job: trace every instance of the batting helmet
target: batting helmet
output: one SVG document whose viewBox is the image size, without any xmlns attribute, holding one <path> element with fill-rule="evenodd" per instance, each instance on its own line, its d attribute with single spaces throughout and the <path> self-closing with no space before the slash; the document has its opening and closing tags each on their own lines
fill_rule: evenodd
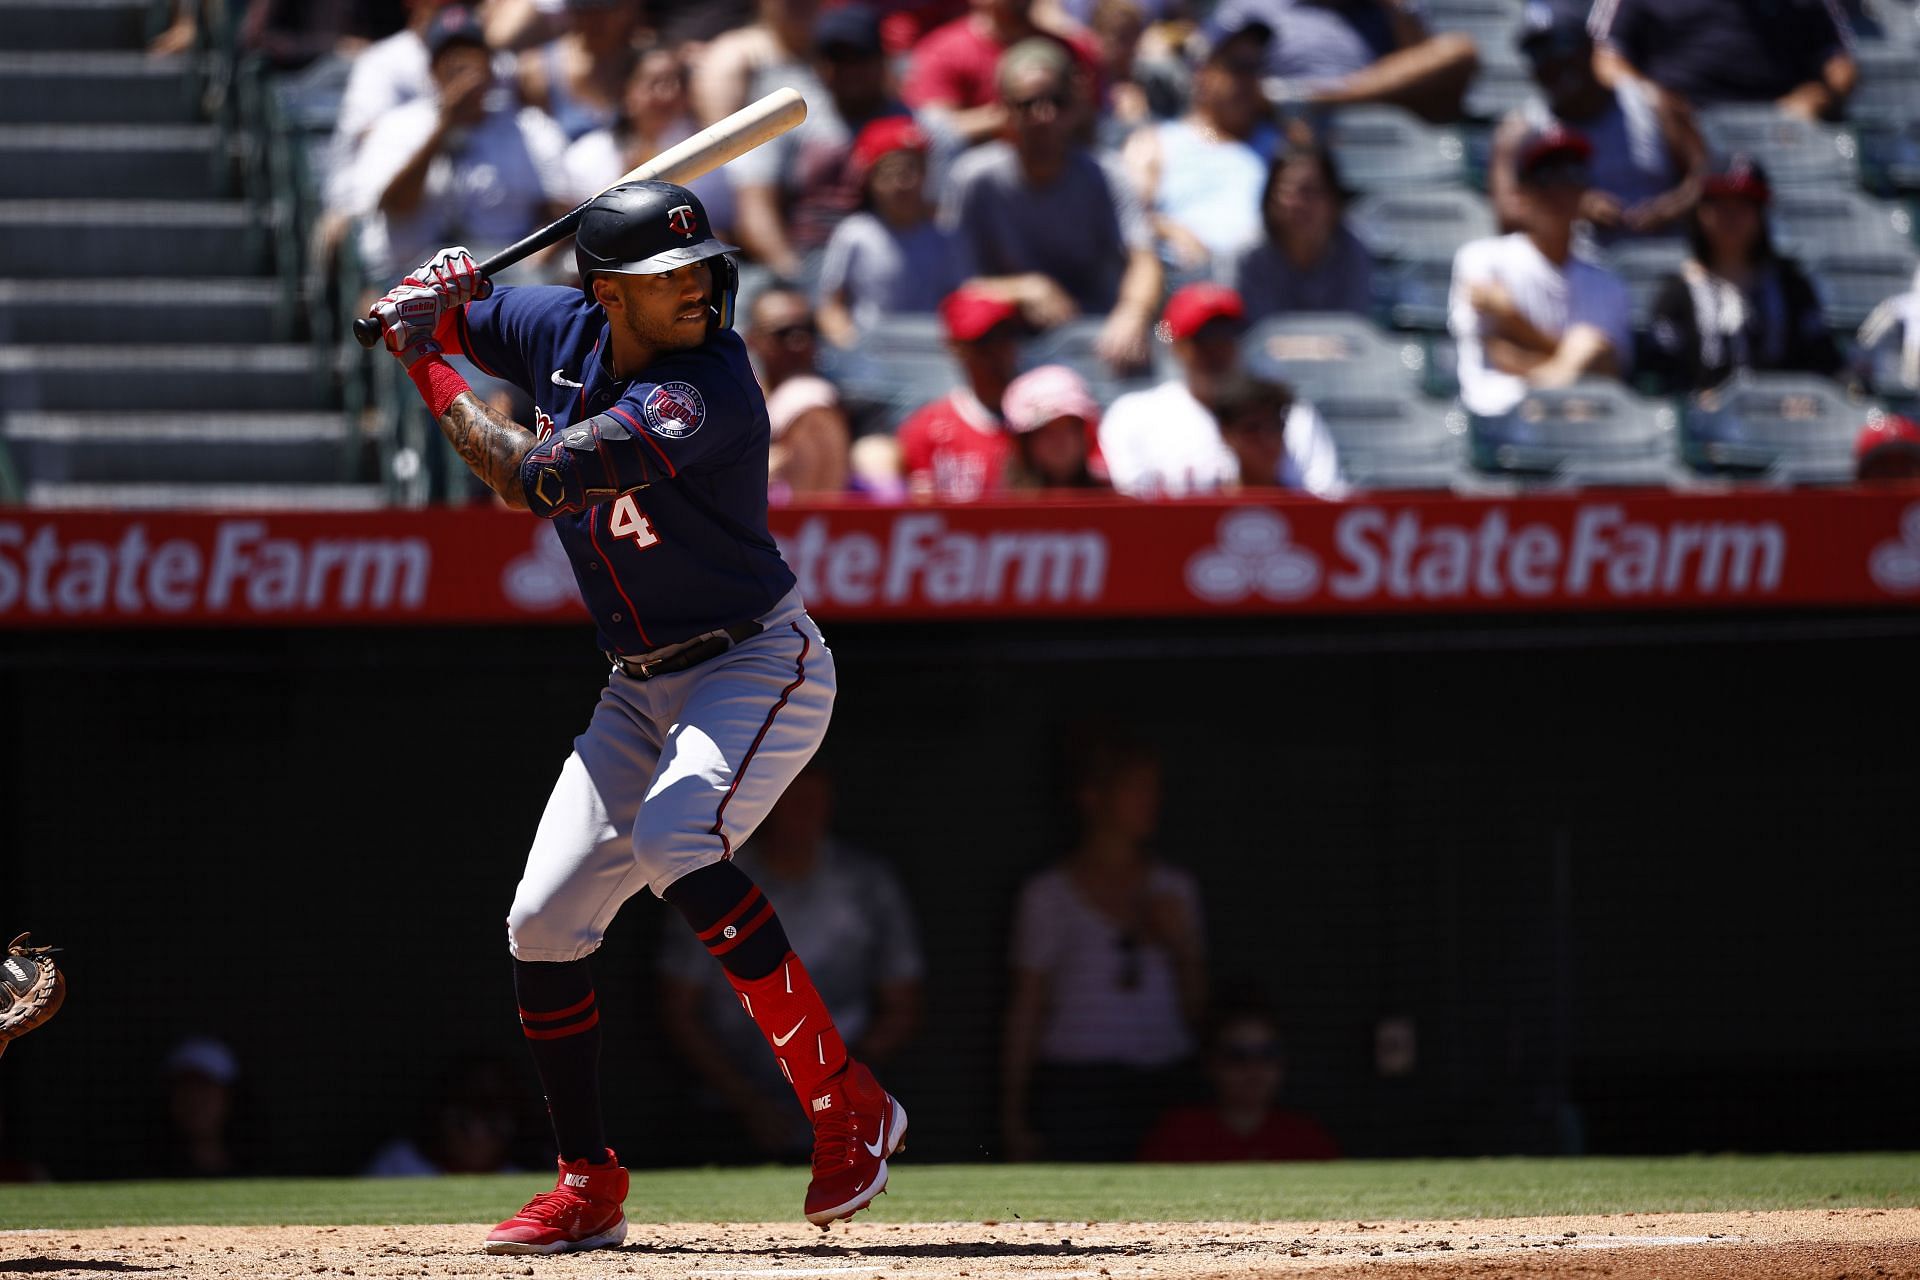
<svg viewBox="0 0 1920 1280">
<path fill-rule="evenodd" d="M 657 274 L 716 257 L 711 311 L 713 328 L 731 327 L 739 274 L 729 253 L 738 249 L 715 238 L 702 202 L 685 187 L 661 181 L 638 181 L 619 184 L 598 195 L 586 208 L 575 231 L 576 265 L 584 288 L 591 292 L 591 280 L 595 274 Z"/>
</svg>

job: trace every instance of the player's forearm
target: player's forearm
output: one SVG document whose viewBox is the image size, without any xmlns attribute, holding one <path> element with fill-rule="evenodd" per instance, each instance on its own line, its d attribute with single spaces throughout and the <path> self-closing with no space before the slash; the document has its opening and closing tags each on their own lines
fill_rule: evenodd
<svg viewBox="0 0 1920 1280">
<path fill-rule="evenodd" d="M 532 432 L 490 407 L 469 389 L 457 396 L 438 420 L 442 433 L 471 471 L 510 507 L 522 511 L 529 507 L 521 477 L 521 462 L 536 440 Z"/>
</svg>

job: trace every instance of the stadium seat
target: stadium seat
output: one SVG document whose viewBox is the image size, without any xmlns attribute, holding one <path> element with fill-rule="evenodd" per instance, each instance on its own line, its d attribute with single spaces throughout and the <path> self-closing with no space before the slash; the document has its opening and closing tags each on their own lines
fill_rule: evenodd
<svg viewBox="0 0 1920 1280">
<path fill-rule="evenodd" d="M 1473 38 L 1478 46 L 1483 66 L 1520 62 L 1514 41 L 1524 7 L 1518 0 L 1430 0 L 1424 7 L 1425 24 L 1430 31 L 1463 33 Z"/>
<path fill-rule="evenodd" d="M 1685 477 L 1677 462 L 1675 413 L 1670 406 L 1638 397 L 1617 382 L 1591 379 L 1564 390 L 1533 390 L 1512 412 L 1496 417 L 1469 416 L 1468 436 L 1473 464 L 1480 469 L 1555 485 L 1577 486 L 1657 486 L 1681 483 Z"/>
<path fill-rule="evenodd" d="M 1889 297 L 1905 292 L 1911 285 L 1920 260 L 1912 250 L 1897 246 L 1882 247 L 1844 248 L 1809 255 L 1802 261 L 1812 274 L 1823 301 L 1828 326 L 1838 333 L 1856 330 L 1879 303 Z"/>
<path fill-rule="evenodd" d="M 1652 306 L 1662 283 L 1678 270 L 1690 254 L 1686 243 L 1680 239 L 1651 238 L 1638 240 L 1623 240 L 1608 248 L 1603 257 L 1604 263 L 1624 280 L 1631 295 L 1634 327 L 1643 331 L 1649 322 Z"/>
<path fill-rule="evenodd" d="M 1849 480 L 1853 473 L 1853 442 L 1877 408 L 1849 398 L 1832 381 L 1807 375 L 1742 371 L 1726 384 L 1690 397 L 1681 415 L 1681 456 L 1695 469 L 1710 473 L 1768 477 L 1785 483 L 1837 483 Z"/>
<path fill-rule="evenodd" d="M 1770 212 L 1775 242 L 1781 252 L 1804 260 L 1843 250 L 1910 251 L 1912 217 L 1902 206 L 1838 187 L 1821 190 L 1775 192 Z"/>
<path fill-rule="evenodd" d="M 1853 187 L 1858 179 L 1857 151 L 1853 138 L 1842 129 L 1789 116 L 1769 104 L 1749 105 L 1714 106 L 1700 111 L 1701 131 L 1711 153 L 1722 156 L 1742 152 L 1761 159 L 1775 189 Z"/>
<path fill-rule="evenodd" d="M 1465 108 L 1469 116 L 1490 122 L 1496 122 L 1514 108 L 1519 106 L 1539 92 L 1525 63 L 1490 62 L 1480 67 L 1466 94 Z"/>
<path fill-rule="evenodd" d="M 1351 191 L 1363 193 L 1416 192 L 1429 187 L 1461 185 L 1465 180 L 1461 140 L 1451 131 L 1431 125 L 1406 110 L 1390 106 L 1360 106 L 1340 109 L 1331 115 L 1325 127 L 1324 138 L 1337 163 L 1342 181 Z"/>
<path fill-rule="evenodd" d="M 1385 318 L 1396 327 L 1423 330 L 1444 330 L 1454 253 L 1465 241 L 1494 234 L 1495 223 L 1492 209 L 1485 197 L 1466 190 L 1437 189 L 1418 193 L 1369 196 L 1354 204 L 1349 223 L 1376 260 L 1375 298 Z"/>
<path fill-rule="evenodd" d="M 1313 400 L 1335 443 L 1343 476 L 1357 488 L 1367 490 L 1410 489 L 1455 489 L 1465 474 L 1464 415 L 1446 406 L 1410 393 L 1396 395 L 1384 388 L 1370 393 L 1358 389 Z"/>
<path fill-rule="evenodd" d="M 1298 394 L 1316 401 L 1331 395 L 1367 392 L 1377 395 L 1416 390 L 1425 367 L 1425 352 L 1419 343 L 1385 333 L 1362 318 L 1343 313 L 1295 313 L 1271 317 L 1253 327 L 1243 341 L 1244 364 L 1253 374 L 1289 384 Z"/>
</svg>

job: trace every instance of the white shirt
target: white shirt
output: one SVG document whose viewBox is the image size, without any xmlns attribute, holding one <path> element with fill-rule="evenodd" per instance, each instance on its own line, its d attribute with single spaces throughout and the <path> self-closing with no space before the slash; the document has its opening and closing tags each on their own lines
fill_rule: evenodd
<svg viewBox="0 0 1920 1280">
<path fill-rule="evenodd" d="M 550 118 L 534 107 L 492 113 L 450 143 L 431 161 L 419 205 L 404 217 L 390 218 L 378 213 L 378 201 L 388 185 L 434 131 L 439 109 L 436 99 L 428 97 L 404 104 L 383 117 L 367 136 L 348 184 L 349 211 L 363 215 L 361 249 L 363 260 L 379 278 L 412 268 L 441 246 L 461 244 L 479 251 L 510 245 L 538 225 L 544 202 L 568 203 L 570 188 L 564 165 L 566 138 Z"/>
<path fill-rule="evenodd" d="M 1054 868 L 1028 879 L 1018 896 L 1011 958 L 1014 968 L 1045 974 L 1050 1000 L 1036 1051 L 1039 1061 L 1056 1064 L 1124 1064 L 1142 1067 L 1164 1066 L 1186 1057 L 1193 1047 L 1182 1011 L 1173 959 L 1163 946 L 1127 936 L 1120 925 L 1085 901 L 1064 869 Z M 1198 887 L 1190 873 L 1157 863 L 1149 870 L 1148 894 L 1180 898 L 1199 931 L 1202 925 Z"/>
<path fill-rule="evenodd" d="M 369 131 L 387 112 L 414 99 L 434 96 L 429 57 L 423 39 L 408 28 L 367 46 L 354 60 L 343 93 L 328 157 L 329 173 L 325 202 L 333 209 L 345 209 L 350 202 L 350 174 Z"/>
<path fill-rule="evenodd" d="M 1222 438 L 1213 414 L 1194 397 L 1183 380 L 1173 379 L 1149 390 L 1124 394 L 1105 412 L 1099 431 L 1100 448 L 1116 490 L 1134 497 L 1180 497 L 1214 492 L 1238 483 L 1240 463 Z M 1285 427 L 1286 455 L 1278 478 L 1282 484 L 1328 498 L 1341 496 L 1347 488 L 1340 475 L 1336 447 L 1317 410 L 1305 400 L 1295 400 Z"/>
<path fill-rule="evenodd" d="M 1617 275 L 1577 253 L 1562 267 L 1551 262 L 1523 232 L 1468 241 L 1455 254 L 1449 308 L 1449 328 L 1458 344 L 1458 370 L 1461 402 L 1471 413 L 1488 416 L 1508 413 L 1529 390 L 1524 379 L 1489 366 L 1484 344 L 1491 325 L 1471 304 L 1468 293 L 1474 284 L 1494 281 L 1504 287 L 1523 316 L 1543 333 L 1558 338 L 1575 323 L 1598 327 L 1611 341 L 1622 376 L 1626 375 L 1632 352 L 1631 301 L 1626 287 Z"/>
</svg>

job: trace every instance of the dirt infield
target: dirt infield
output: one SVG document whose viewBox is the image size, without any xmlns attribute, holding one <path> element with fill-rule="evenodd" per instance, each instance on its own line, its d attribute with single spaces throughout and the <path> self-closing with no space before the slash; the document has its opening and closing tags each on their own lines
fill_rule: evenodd
<svg viewBox="0 0 1920 1280">
<path fill-rule="evenodd" d="M 1160 1224 L 994 1222 L 942 1224 L 855 1223 L 825 1235 L 804 1225 L 636 1225 L 623 1249 L 559 1258 L 486 1257 L 477 1252 L 484 1226 L 161 1228 L 18 1232 L 0 1235 L 0 1274 L 96 1280 L 102 1273 L 218 1280 L 327 1276 L 396 1277 L 632 1276 L 679 1280 L 921 1280 L 1199 1280 L 1258 1277 L 1601 1277 L 1622 1280 L 1728 1277 L 1762 1280 L 1920 1280 L 1920 1210 L 1854 1210 L 1772 1213 L 1642 1214 L 1486 1221 Z"/>
</svg>

